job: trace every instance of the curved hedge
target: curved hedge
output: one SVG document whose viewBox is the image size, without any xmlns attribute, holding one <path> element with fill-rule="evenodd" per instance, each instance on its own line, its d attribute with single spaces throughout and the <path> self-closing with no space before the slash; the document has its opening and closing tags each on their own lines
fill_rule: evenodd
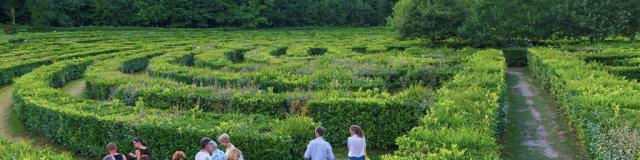
<svg viewBox="0 0 640 160">
<path fill-rule="evenodd" d="M 579 138 L 590 158 L 597 159 L 636 159 L 640 157 L 640 144 L 638 132 L 640 127 L 640 85 L 635 81 L 629 81 L 604 71 L 600 65 L 593 63 L 587 63 L 573 54 L 547 48 L 531 49 L 531 55 L 529 66 L 534 78 L 540 81 L 553 96 L 567 116 L 571 124 L 577 131 Z M 597 58 L 587 58 L 584 60 L 598 59 L 611 60 L 605 53 Z"/>
<path fill-rule="evenodd" d="M 55 88 L 61 86 L 67 81 L 80 77 L 87 66 L 92 63 L 95 59 L 86 58 L 74 60 L 58 62 L 46 67 L 42 67 L 16 80 L 16 87 L 14 93 L 16 112 L 24 124 L 26 129 L 38 135 L 42 135 L 55 142 L 63 145 L 82 154 L 96 157 L 102 155 L 104 151 L 103 145 L 112 141 L 121 144 L 129 144 L 132 137 L 143 137 L 148 141 L 153 153 L 156 157 L 168 158 L 175 150 L 196 151 L 198 139 L 205 136 L 214 137 L 222 133 L 230 133 L 236 146 L 248 146 L 242 149 L 248 159 L 256 159 L 260 157 L 281 157 L 285 159 L 293 159 L 301 153 L 305 146 L 303 141 L 313 136 L 307 131 L 312 129 L 314 125 L 309 119 L 293 117 L 281 120 L 276 120 L 263 116 L 257 115 L 221 114 L 212 113 L 160 110 L 138 106 L 124 106 L 116 101 L 106 102 L 79 99 L 71 96 Z M 130 146 L 122 145 L 121 150 L 131 150 Z"/>
<path fill-rule="evenodd" d="M 422 123 L 411 130 L 408 134 L 398 138 L 396 142 L 400 148 L 392 155 L 388 155 L 383 158 L 391 160 L 404 159 L 408 160 L 413 159 L 499 159 L 499 146 L 496 141 L 505 126 L 506 120 L 505 116 L 507 107 L 506 98 L 505 70 L 506 66 L 502 52 L 497 50 L 481 51 L 470 57 L 464 65 L 464 69 L 454 76 L 453 80 L 447 83 L 437 91 L 436 100 L 425 117 L 421 119 Z"/>
<path fill-rule="evenodd" d="M 120 64 L 131 61 L 138 61 L 135 63 L 146 63 L 138 58 L 123 58 L 99 62 L 91 66 L 87 72 L 87 94 L 91 97 L 100 99 L 113 98 L 119 99 L 128 104 L 133 105 L 139 100 L 143 100 L 145 106 L 164 109 L 175 107 L 190 109 L 197 107 L 202 110 L 223 113 L 263 114 L 278 117 L 284 117 L 291 114 L 307 114 L 325 126 L 329 132 L 327 140 L 344 146 L 343 136 L 347 135 L 345 128 L 353 124 L 358 124 L 369 128 L 368 137 L 372 137 L 368 145 L 375 148 L 385 148 L 393 145 L 392 140 L 398 136 L 403 134 L 417 124 L 419 116 L 423 114 L 428 102 L 424 101 L 431 97 L 428 89 L 417 86 L 393 96 L 378 93 L 374 91 L 311 91 L 275 93 L 261 90 L 211 87 L 199 87 L 181 84 L 160 78 L 149 77 L 139 78 L 119 72 L 117 69 Z M 176 51 L 169 55 L 164 55 L 157 58 L 174 57 L 172 61 L 184 64 L 185 60 L 191 60 L 191 53 L 182 51 Z M 353 114 L 362 114 L 359 119 L 354 119 Z M 340 97 L 340 101 L 331 101 L 335 97 Z M 348 111 L 350 112 L 333 112 L 338 110 Z M 335 113 L 331 116 L 326 116 L 326 113 Z M 388 124 L 392 120 L 395 124 Z M 154 59 L 149 63 L 154 63 Z"/>
</svg>

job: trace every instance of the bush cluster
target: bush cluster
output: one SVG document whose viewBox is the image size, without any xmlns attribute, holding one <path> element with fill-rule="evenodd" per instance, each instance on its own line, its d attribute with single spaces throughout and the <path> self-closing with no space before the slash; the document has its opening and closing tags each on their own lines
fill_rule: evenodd
<svg viewBox="0 0 640 160">
<path fill-rule="evenodd" d="M 379 91 L 351 91 L 350 88 L 361 89 L 367 86 L 354 86 L 341 89 L 332 87 L 333 91 L 319 90 L 276 92 L 238 86 L 234 88 L 211 85 L 200 86 L 186 85 L 174 82 L 192 83 L 193 77 L 202 77 L 221 78 L 217 76 L 210 76 L 206 73 L 214 73 L 229 76 L 237 73 L 228 73 L 221 70 L 210 70 L 210 68 L 220 68 L 224 66 L 214 65 L 202 61 L 197 57 L 210 57 L 204 59 L 219 62 L 225 52 L 215 51 L 208 53 L 203 53 L 193 56 L 193 53 L 177 49 L 169 52 L 173 53 L 156 57 L 149 61 L 137 57 L 150 57 L 143 53 L 130 57 L 98 62 L 88 68 L 86 77 L 87 83 L 87 95 L 93 98 L 103 100 L 110 98 L 120 99 L 126 104 L 133 105 L 140 101 L 144 102 L 144 106 L 163 109 L 178 108 L 191 109 L 196 108 L 206 111 L 225 113 L 259 114 L 277 117 L 284 117 L 291 114 L 304 114 L 299 111 L 301 106 L 309 116 L 324 125 L 331 134 L 326 137 L 331 142 L 344 145 L 343 137 L 348 135 L 344 129 L 355 123 L 369 128 L 369 146 L 376 148 L 385 148 L 393 146 L 393 139 L 407 131 L 418 123 L 418 117 L 423 114 L 431 97 L 429 89 L 418 85 L 392 96 L 379 95 Z M 137 79 L 117 71 L 118 64 L 143 63 L 149 62 L 151 78 Z M 196 65 L 191 67 L 182 65 L 188 61 L 194 61 Z M 264 88 L 271 89 L 278 86 L 272 85 Z M 389 120 L 394 120 L 394 124 L 388 124 Z M 244 78 L 249 77 L 245 75 L 237 77 Z M 152 51 L 146 54 L 155 55 Z M 353 115 L 362 114 L 359 118 Z M 201 72 L 193 72 L 196 68 Z M 231 62 L 226 65 L 236 65 Z M 156 76 L 159 72 L 163 76 Z M 210 54 L 219 54 L 216 57 Z M 285 76 L 274 76 L 281 78 Z"/>
<path fill-rule="evenodd" d="M 200 137 L 213 137 L 222 133 L 230 133 L 233 137 L 234 143 L 239 146 L 252 146 L 242 149 L 246 155 L 252 155 L 247 159 L 253 159 L 257 157 L 282 157 L 286 159 L 293 159 L 298 156 L 305 146 L 302 142 L 312 137 L 311 133 L 295 131 L 311 130 L 315 124 L 306 118 L 291 117 L 280 120 L 258 115 L 221 114 L 195 111 L 189 112 L 173 112 L 137 106 L 126 106 L 116 101 L 106 102 L 87 100 L 72 97 L 53 87 L 60 87 L 67 81 L 74 79 L 82 75 L 84 69 L 94 61 L 103 59 L 107 57 L 94 57 L 58 62 L 46 67 L 39 68 L 16 80 L 16 87 L 14 91 L 16 114 L 25 125 L 26 129 L 35 134 L 42 135 L 75 151 L 82 154 L 96 157 L 104 154 L 104 145 L 108 142 L 116 142 L 120 144 L 129 144 L 132 137 L 144 137 L 148 142 L 155 156 L 167 158 L 176 150 L 191 151 L 198 150 L 197 142 Z M 128 146 L 124 145 L 121 150 L 133 150 Z"/>
<path fill-rule="evenodd" d="M 225 26 L 240 27 L 283 27 L 316 26 L 376 26 L 385 24 L 385 19 L 390 13 L 395 0 L 351 0 L 347 1 L 327 0 L 210 0 L 167 1 L 147 0 L 132 1 L 128 0 L 49 0 L 45 1 L 35 0 L 9 0 L 0 2 L 0 22 L 5 23 L 11 22 L 9 17 L 11 9 L 16 9 L 16 22 L 22 24 L 31 24 L 44 27 L 51 26 L 148 26 L 171 27 L 221 27 Z"/>
<path fill-rule="evenodd" d="M 399 137 L 396 141 L 399 148 L 393 155 L 387 155 L 383 159 L 395 160 L 402 159 L 499 159 L 499 146 L 496 141 L 506 126 L 506 110 L 508 106 L 506 102 L 505 63 L 502 52 L 497 50 L 481 51 L 470 57 L 464 65 L 464 69 L 454 76 L 453 80 L 445 84 L 436 94 L 435 101 L 429 110 L 428 114 L 421 119 L 422 123 L 403 136 Z"/>
<path fill-rule="evenodd" d="M 576 129 L 578 136 L 590 158 L 597 159 L 635 159 L 639 157 L 636 146 L 622 144 L 638 144 L 637 139 L 631 138 L 640 128 L 638 106 L 640 106 L 639 93 L 640 85 L 635 81 L 630 81 L 608 73 L 598 63 L 587 63 L 574 54 L 546 48 L 531 49 L 531 58 L 528 63 L 531 72 L 553 96 L 567 116 L 572 126 Z M 636 152 L 618 152 L 621 151 L 628 151 L 636 149 Z"/>
<path fill-rule="evenodd" d="M 560 39 L 564 38 L 575 39 L 587 38 L 592 41 L 602 41 L 609 36 L 622 36 L 627 37 L 633 42 L 640 28 L 640 2 L 636 0 L 589 0 L 577 1 L 573 0 L 567 1 L 543 0 L 485 0 L 475 1 L 453 0 L 400 0 L 394 7 L 394 11 L 389 21 L 391 25 L 398 33 L 400 38 L 419 38 L 428 40 L 434 43 L 438 43 L 446 39 L 453 39 L 460 40 L 474 46 L 500 46 L 507 47 L 517 45 L 529 45 L 549 39 Z"/>
<path fill-rule="evenodd" d="M 67 160 L 71 160 L 73 159 L 71 155 L 61 153 L 57 153 L 47 149 L 35 148 L 31 145 L 24 142 L 18 143 L 12 143 L 7 141 L 3 139 L 0 139 L 0 157 L 11 160 L 16 159 L 44 159 Z"/>
</svg>

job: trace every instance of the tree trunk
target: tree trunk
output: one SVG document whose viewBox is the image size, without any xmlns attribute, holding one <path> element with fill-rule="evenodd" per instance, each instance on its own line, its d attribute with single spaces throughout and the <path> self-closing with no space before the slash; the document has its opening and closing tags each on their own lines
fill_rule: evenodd
<svg viewBox="0 0 640 160">
<path fill-rule="evenodd" d="M 15 8 L 13 8 L 15 7 L 11 8 L 12 24 L 14 27 L 16 23 L 15 22 L 16 17 L 15 14 Z"/>
</svg>

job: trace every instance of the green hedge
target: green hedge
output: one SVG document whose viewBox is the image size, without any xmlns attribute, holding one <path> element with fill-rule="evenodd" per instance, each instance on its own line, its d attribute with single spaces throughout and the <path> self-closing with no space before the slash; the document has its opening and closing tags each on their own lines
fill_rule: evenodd
<svg viewBox="0 0 640 160">
<path fill-rule="evenodd" d="M 430 108 L 428 114 L 421 119 L 422 123 L 407 134 L 398 138 L 396 142 L 400 148 L 392 155 L 387 155 L 382 158 L 391 160 L 402 159 L 499 159 L 499 146 L 496 141 L 506 125 L 506 98 L 505 71 L 506 65 L 501 51 L 495 50 L 485 50 L 477 53 L 469 58 L 464 66 L 464 69 L 454 76 L 453 80 L 445 84 L 437 93 L 434 104 Z"/>
<path fill-rule="evenodd" d="M 588 62 L 597 62 L 602 63 L 608 65 L 612 65 L 617 60 L 632 58 L 635 58 L 639 56 L 640 55 L 630 54 L 619 54 L 615 55 L 601 54 L 597 54 L 593 55 L 589 55 L 585 57 L 585 61 Z"/>
<path fill-rule="evenodd" d="M 352 124 L 360 124 L 364 127 L 369 127 L 368 137 L 372 137 L 368 145 L 377 148 L 386 148 L 393 145 L 393 139 L 403 134 L 417 124 L 419 118 L 425 111 L 428 100 L 431 96 L 428 88 L 414 86 L 394 96 L 380 94 L 380 91 L 348 91 L 336 90 L 332 92 L 323 90 L 307 92 L 292 92 L 274 93 L 269 91 L 212 87 L 199 87 L 177 83 L 169 80 L 151 77 L 141 79 L 133 78 L 116 70 L 120 61 L 128 61 L 129 57 L 98 62 L 88 69 L 86 78 L 87 82 L 87 94 L 91 97 L 98 97 L 102 99 L 112 98 L 118 99 L 127 104 L 134 105 L 138 101 L 142 101 L 144 106 L 163 109 L 179 108 L 192 109 L 197 107 L 202 110 L 223 113 L 261 114 L 277 117 L 284 117 L 290 114 L 298 114 L 301 107 L 308 107 L 307 114 L 319 122 L 323 123 L 332 134 L 328 134 L 328 140 L 344 146 L 344 136 L 348 136 L 345 129 Z M 191 57 L 189 53 L 168 55 L 170 57 Z M 322 116 L 328 113 L 334 113 L 338 109 L 351 112 L 338 112 L 333 116 Z M 360 112 L 364 114 L 359 117 L 365 120 L 352 119 Z M 391 120 L 395 124 L 387 124 Z M 141 60 L 136 57 L 132 60 Z"/>
<path fill-rule="evenodd" d="M 510 48 L 506 49 L 503 49 L 505 60 L 508 66 L 526 66 L 528 61 L 528 52 L 527 48 Z"/>
<path fill-rule="evenodd" d="M 19 143 L 12 143 L 0 138 L 0 159 L 17 160 L 33 160 L 37 159 L 56 160 L 73 160 L 73 156 L 63 153 L 57 153 L 47 149 L 38 148 L 34 148 L 34 146 L 41 147 L 45 147 L 40 144 L 28 144 L 23 142 Z"/>
<path fill-rule="evenodd" d="M 142 107 L 142 102 L 138 102 L 139 106 L 124 106 L 116 101 L 106 102 L 78 99 L 52 87 L 61 85 L 65 82 L 80 77 L 84 68 L 91 64 L 94 59 L 77 59 L 77 60 L 58 62 L 48 66 L 39 68 L 17 80 L 14 94 L 16 113 L 25 126 L 25 129 L 37 135 L 41 135 L 55 142 L 65 146 L 83 155 L 96 157 L 104 155 L 104 144 L 112 141 L 121 144 L 121 150 L 132 150 L 131 146 L 127 146 L 133 137 L 141 137 L 147 140 L 155 158 L 162 159 L 169 158 L 175 150 L 196 151 L 198 139 L 205 136 L 214 137 L 222 133 L 230 133 L 236 146 L 242 149 L 247 159 L 260 159 L 260 157 L 280 157 L 286 159 L 299 159 L 304 148 L 304 142 L 312 138 L 312 129 L 315 124 L 309 119 L 293 117 L 281 120 L 277 120 L 258 115 L 223 114 L 196 112 L 175 112 Z"/>
<path fill-rule="evenodd" d="M 275 58 L 268 60 L 250 63 L 234 63 L 222 57 L 224 50 L 216 52 L 195 55 L 190 52 L 177 52 L 152 59 L 149 66 L 149 72 L 151 76 L 169 79 L 180 82 L 200 86 L 228 86 L 241 87 L 254 85 L 263 90 L 271 89 L 275 92 L 284 92 L 302 89 L 315 90 L 337 88 L 347 88 L 352 90 L 369 89 L 390 90 L 395 91 L 416 83 L 432 87 L 438 87 L 444 82 L 449 80 L 458 69 L 455 63 L 441 63 L 441 61 L 457 61 L 459 57 L 448 58 L 449 55 L 439 55 L 441 59 L 431 58 L 425 58 L 401 55 L 375 55 L 355 57 L 340 55 L 313 57 L 309 60 Z M 194 66 L 184 65 L 189 63 L 196 65 Z M 314 71 L 308 74 L 306 70 Z M 256 70 L 251 72 L 245 70 Z"/>
<path fill-rule="evenodd" d="M 49 56 L 45 56 L 44 58 L 32 58 L 27 60 L 17 61 L 13 61 L 1 64 L 0 67 L 0 86 L 11 83 L 13 78 L 23 75 L 40 66 L 50 64 L 56 61 L 78 58 L 93 56 L 104 54 L 108 54 L 131 49 L 129 48 L 124 48 L 120 49 L 106 49 L 85 51 L 77 53 L 69 54 L 65 54 Z"/>
<path fill-rule="evenodd" d="M 640 157 L 640 144 L 637 132 L 640 127 L 640 84 L 634 81 L 625 80 L 620 77 L 612 75 L 602 69 L 599 64 L 585 62 L 574 54 L 547 48 L 537 48 L 531 50 L 531 58 L 529 64 L 531 72 L 536 79 L 540 81 L 551 94 L 566 114 L 571 124 L 576 130 L 579 138 L 587 153 L 591 159 L 636 159 Z M 602 55 L 598 57 L 607 57 L 607 55 Z"/>
<path fill-rule="evenodd" d="M 640 66 L 606 66 L 605 69 L 609 72 L 613 74 L 625 77 L 631 80 L 631 79 L 640 80 Z"/>
<path fill-rule="evenodd" d="M 327 135 L 324 138 L 336 146 L 346 146 L 346 142 L 345 137 L 349 136 L 348 128 L 352 125 L 358 125 L 364 128 L 366 132 L 367 142 L 367 147 L 378 148 L 389 148 L 394 146 L 393 140 L 402 135 L 418 124 L 419 119 L 424 113 L 432 97 L 431 91 L 420 87 L 418 88 L 410 89 L 404 93 L 400 93 L 394 97 L 378 98 L 357 98 L 341 96 L 316 97 L 308 102 L 308 113 L 310 117 L 319 122 L 326 128 Z"/>
</svg>

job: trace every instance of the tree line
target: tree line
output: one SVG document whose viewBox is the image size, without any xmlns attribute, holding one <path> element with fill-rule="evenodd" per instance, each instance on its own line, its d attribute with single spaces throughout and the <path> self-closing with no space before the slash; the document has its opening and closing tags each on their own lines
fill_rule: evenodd
<svg viewBox="0 0 640 160">
<path fill-rule="evenodd" d="M 378 26 L 386 24 L 385 17 L 391 14 L 393 5 L 396 0 L 2 0 L 0 4 L 0 22 L 9 23 L 13 14 L 17 23 L 43 27 L 100 26 L 137 26 L 160 27 L 287 27 L 314 26 Z"/>
<path fill-rule="evenodd" d="M 394 11 L 388 23 L 397 30 L 400 38 L 416 38 L 425 39 L 433 43 L 437 43 L 447 39 L 459 39 L 470 44 L 496 46 L 507 45 L 517 42 L 538 42 L 550 39 L 576 39 L 587 38 L 591 41 L 601 41 L 610 36 L 626 36 L 633 42 L 637 33 L 640 29 L 640 0 L 400 0 L 394 7 Z"/>
</svg>

